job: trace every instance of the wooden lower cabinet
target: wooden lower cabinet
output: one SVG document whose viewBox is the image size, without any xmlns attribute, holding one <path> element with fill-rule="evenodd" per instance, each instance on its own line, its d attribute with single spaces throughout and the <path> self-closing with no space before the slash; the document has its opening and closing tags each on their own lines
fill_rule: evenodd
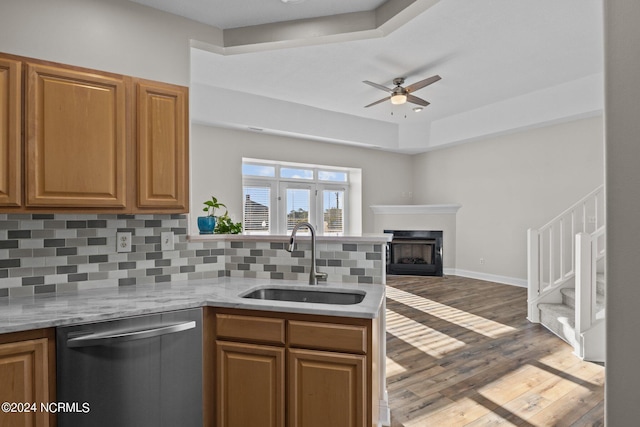
<svg viewBox="0 0 640 427">
<path fill-rule="evenodd" d="M 284 427 L 284 404 L 284 377 L 285 349 L 269 346 L 217 341 L 217 367 L 216 371 L 217 387 L 217 427 Z"/>
<path fill-rule="evenodd" d="M 376 369 L 373 340 L 374 320 L 364 319 L 220 309 L 215 315 L 216 377 L 216 417 L 218 427 L 364 427 L 373 425 L 373 412 L 377 409 L 374 377 Z"/>
<path fill-rule="evenodd" d="M 53 392 L 54 388 L 52 373 L 51 338 L 38 338 L 12 342 L 4 342 L 0 339 L 0 385 L 0 402 L 8 402 L 14 406 L 9 406 L 10 412 L 0 411 L 0 426 L 23 427 L 47 427 L 52 425 L 53 415 L 41 410 L 40 404 L 50 402 L 54 399 Z"/>
<path fill-rule="evenodd" d="M 364 427 L 366 423 L 366 357 L 361 355 L 334 353 L 321 351 L 290 349 L 288 364 L 288 399 L 289 427 Z"/>
</svg>

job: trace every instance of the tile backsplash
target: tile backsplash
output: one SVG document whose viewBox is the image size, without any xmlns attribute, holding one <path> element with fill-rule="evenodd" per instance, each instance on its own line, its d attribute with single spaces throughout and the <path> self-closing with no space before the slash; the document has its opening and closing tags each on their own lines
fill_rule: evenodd
<svg viewBox="0 0 640 427">
<path fill-rule="evenodd" d="M 284 249 L 288 242 L 278 241 L 232 241 L 227 242 L 226 257 L 226 275 L 234 277 L 245 277 L 299 280 L 308 282 L 311 262 L 311 243 L 297 241 L 295 249 L 291 254 Z M 316 246 L 317 266 L 319 270 L 328 274 L 327 280 L 331 282 L 372 283 L 382 283 L 383 255 L 381 244 L 361 243 L 332 243 L 318 242 Z"/>
<path fill-rule="evenodd" d="M 127 286 L 168 281 L 189 280 L 227 276 L 280 279 L 307 280 L 310 266 L 310 243 L 300 242 L 292 254 L 285 251 L 282 240 L 267 241 L 231 240 L 187 241 L 187 215 L 44 214 L 0 214 L 0 297 L 18 296 L 104 287 Z M 317 243 L 318 266 L 329 275 L 328 281 L 371 283 L 382 283 L 383 247 L 379 244 L 347 243 Z M 132 252 L 116 253 L 116 233 L 123 231 L 132 233 Z M 167 231 L 174 232 L 174 250 L 161 250 L 161 233 Z"/>
<path fill-rule="evenodd" d="M 89 214 L 85 215 L 65 214 L 0 214 L 0 296 L 16 296 L 90 288 L 124 286 L 175 280 L 200 279 L 225 275 L 224 242 L 215 241 L 191 243 L 187 241 L 187 215 L 141 215 Z M 132 252 L 116 253 L 116 235 L 118 231 L 132 232 Z M 173 231 L 175 236 L 174 251 L 161 251 L 160 237 L 162 231 Z"/>
</svg>

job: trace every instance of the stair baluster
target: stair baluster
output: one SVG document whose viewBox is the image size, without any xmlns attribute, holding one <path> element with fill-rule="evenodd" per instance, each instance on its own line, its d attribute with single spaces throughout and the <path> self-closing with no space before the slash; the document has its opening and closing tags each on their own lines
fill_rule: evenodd
<svg viewBox="0 0 640 427">
<path fill-rule="evenodd" d="M 588 360 L 604 361 L 604 294 L 599 293 L 600 280 L 605 248 L 604 189 L 602 185 L 541 228 L 528 230 L 528 319 L 532 322 L 541 323 L 573 346 L 577 355 Z"/>
</svg>

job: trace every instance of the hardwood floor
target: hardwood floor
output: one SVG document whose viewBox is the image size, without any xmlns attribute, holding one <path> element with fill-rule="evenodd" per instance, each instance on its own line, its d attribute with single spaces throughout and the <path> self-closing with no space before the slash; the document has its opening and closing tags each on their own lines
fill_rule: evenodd
<svg viewBox="0 0 640 427">
<path fill-rule="evenodd" d="M 443 277 L 389 276 L 387 282 L 387 384 L 391 409 L 392 427 L 517 426 L 604 426 L 604 366 L 582 361 L 574 355 L 570 346 L 540 325 L 526 321 L 526 289 L 512 286 L 453 276 Z"/>
</svg>

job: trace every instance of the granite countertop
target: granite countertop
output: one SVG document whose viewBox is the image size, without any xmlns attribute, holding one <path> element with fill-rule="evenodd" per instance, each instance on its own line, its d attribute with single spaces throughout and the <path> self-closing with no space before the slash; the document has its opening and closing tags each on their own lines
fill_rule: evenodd
<svg viewBox="0 0 640 427">
<path fill-rule="evenodd" d="M 288 242 L 290 239 L 290 234 L 285 235 L 263 234 L 218 234 L 200 235 L 196 234 L 187 236 L 189 241 L 256 241 L 270 241 L 268 242 L 279 241 Z M 317 235 L 315 240 L 319 243 L 373 243 L 384 244 L 391 241 L 393 237 L 392 233 L 369 234 L 365 234 L 336 236 L 332 235 Z M 300 234 L 295 239 L 299 241 L 307 241 L 311 239 L 310 235 Z"/>
<path fill-rule="evenodd" d="M 70 293 L 44 294 L 28 297 L 0 299 L 0 333 L 5 333 L 65 325 L 80 324 L 147 314 L 205 306 L 220 307 L 361 318 L 374 318 L 378 316 L 384 295 L 384 284 L 364 284 L 330 283 L 313 286 L 297 281 L 223 277 L 218 279 L 207 279 L 125 287 L 86 290 Z M 364 300 L 360 304 L 346 305 L 339 305 L 299 302 L 276 301 L 240 298 L 250 290 L 265 287 L 312 289 L 341 292 L 354 290 L 367 292 Z"/>
</svg>

